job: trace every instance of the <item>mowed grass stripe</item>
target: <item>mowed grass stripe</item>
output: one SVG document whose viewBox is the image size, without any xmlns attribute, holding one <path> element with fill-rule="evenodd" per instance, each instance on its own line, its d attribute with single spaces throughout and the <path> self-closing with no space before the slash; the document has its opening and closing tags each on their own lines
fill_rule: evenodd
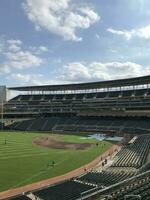
<svg viewBox="0 0 150 200">
<path fill-rule="evenodd" d="M 16 150 L 14 146 L 14 148 L 9 147 L 11 148 L 6 148 L 8 149 L 5 148 L 1 149 L 0 152 L 1 154 L 1 152 L 6 153 L 16 152 L 21 151 L 28 151 L 26 152 L 31 151 L 47 151 L 46 147 L 45 149 L 43 148 L 30 148 L 32 147 L 26 148 L 16 148 Z"/>
<path fill-rule="evenodd" d="M 26 141 L 18 143 L 14 141 L 13 142 L 9 140 L 12 140 L 10 139 L 8 140 L 10 141 L 6 140 L 6 144 L 9 145 L 14 145 L 14 144 L 18 146 L 24 145 L 25 146 L 32 146 L 27 143 L 29 143 L 32 141 Z M 1 140 L 0 145 L 5 145 L 5 140 Z"/>
<path fill-rule="evenodd" d="M 0 160 L 2 157 L 9 156 L 7 155 L 12 156 L 18 156 L 23 154 L 26 155 L 34 154 L 43 153 L 47 153 L 47 154 L 50 152 L 38 151 L 28 151 L 30 152 L 24 151 L 20 151 L 22 152 L 16 152 L 4 153 L 0 153 Z"/>
<path fill-rule="evenodd" d="M 7 150 L 6 152 L 5 149 L 2 151 L 0 151 L 0 159 L 3 159 L 5 157 L 16 157 L 22 155 L 27 155 L 27 156 L 39 154 L 48 154 L 51 152 L 43 149 L 33 149 L 29 148 L 31 149 L 23 149 L 19 150 L 21 149 L 15 149 L 17 150 L 13 149 L 14 150 L 9 149 L 9 151 Z"/>
<path fill-rule="evenodd" d="M 12 145 L 7 144 L 5 145 L 0 146 L 0 150 L 4 150 L 5 148 L 5 150 L 10 149 L 30 149 L 28 148 L 33 149 L 42 149 L 44 148 L 39 146 L 33 145 L 35 146 L 30 145 L 26 146 L 24 145 L 18 146 L 14 144 Z"/>
<path fill-rule="evenodd" d="M 10 155 L 15 155 L 24 154 L 39 153 L 50 153 L 49 149 L 43 148 L 41 149 L 23 149 L 18 151 L 18 149 L 14 149 L 12 150 L 10 149 L 6 151 L 5 149 L 2 151 L 0 151 L 0 159 L 1 157 L 2 156 L 7 155 L 5 156 Z M 63 150 L 62 152 L 58 151 L 59 155 L 61 153 L 63 153 Z"/>
<path fill-rule="evenodd" d="M 22 152 L 23 153 L 39 152 L 49 152 L 46 150 L 40 149 L 36 150 L 38 149 L 34 149 L 28 148 L 30 149 L 11 149 L 13 150 L 9 149 L 5 150 L 4 148 L 4 150 L 0 150 L 0 155 L 2 155 L 7 154 L 5 155 L 10 154 L 14 154 Z"/>
<path fill-rule="evenodd" d="M 33 153 L 29 155 L 25 154 L 19 155 L 14 155 L 10 156 L 12 155 L 8 156 L 4 156 L 0 158 L 0 160 L 4 160 L 8 159 L 19 158 L 32 157 L 36 156 L 49 155 L 48 153 L 34 153 L 33 155 Z"/>
</svg>

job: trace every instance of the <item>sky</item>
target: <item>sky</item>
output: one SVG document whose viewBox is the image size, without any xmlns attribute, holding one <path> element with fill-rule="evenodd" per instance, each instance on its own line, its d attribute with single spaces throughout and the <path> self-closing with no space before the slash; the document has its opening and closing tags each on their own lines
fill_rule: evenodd
<svg viewBox="0 0 150 200">
<path fill-rule="evenodd" d="M 15 86 L 31 85 L 62 84 L 99 81 L 141 76 L 150 75 L 150 0 L 70 0 L 0 0 L 0 85 Z"/>
</svg>

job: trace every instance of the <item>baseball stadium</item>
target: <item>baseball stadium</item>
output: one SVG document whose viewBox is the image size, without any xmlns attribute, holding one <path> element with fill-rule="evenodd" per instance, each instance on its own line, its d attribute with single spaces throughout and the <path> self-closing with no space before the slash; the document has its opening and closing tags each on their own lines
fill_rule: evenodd
<svg viewBox="0 0 150 200">
<path fill-rule="evenodd" d="M 141 76 L 133 78 L 119 79 L 105 81 L 84 83 L 54 85 L 26 86 L 11 87 L 3 86 L 0 87 L 1 110 L 0 114 L 1 118 L 0 147 L 0 199 L 17 200 L 106 200 L 141 199 L 146 200 L 150 199 L 150 76 Z M 7 95 L 11 92 L 16 93 L 16 96 L 8 100 Z"/>
</svg>

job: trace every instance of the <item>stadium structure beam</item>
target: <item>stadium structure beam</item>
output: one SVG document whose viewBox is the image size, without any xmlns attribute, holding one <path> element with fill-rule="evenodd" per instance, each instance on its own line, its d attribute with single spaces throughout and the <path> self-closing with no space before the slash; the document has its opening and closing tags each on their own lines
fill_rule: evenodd
<svg viewBox="0 0 150 200">
<path fill-rule="evenodd" d="M 140 77 L 124 79 L 113 80 L 97 82 L 82 83 L 74 84 L 55 85 L 51 85 L 33 86 L 15 87 L 11 87 L 7 88 L 10 90 L 21 91 L 37 91 L 35 92 L 48 91 L 52 92 L 61 91 L 73 91 L 71 90 L 78 91 L 82 91 L 84 92 L 88 90 L 93 90 L 94 88 L 107 90 L 109 88 L 122 87 L 120 88 L 127 87 L 144 85 L 148 85 L 149 88 L 150 84 L 150 75 L 148 76 Z"/>
</svg>

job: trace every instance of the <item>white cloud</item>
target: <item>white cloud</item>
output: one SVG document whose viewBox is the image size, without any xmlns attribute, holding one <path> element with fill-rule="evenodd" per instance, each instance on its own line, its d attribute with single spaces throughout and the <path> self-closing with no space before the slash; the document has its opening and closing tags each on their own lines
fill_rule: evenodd
<svg viewBox="0 0 150 200">
<path fill-rule="evenodd" d="M 82 82 L 86 80 L 89 80 L 91 77 L 91 75 L 88 69 L 84 64 L 78 62 L 76 63 L 71 63 L 63 67 L 62 74 L 61 73 L 60 78 L 64 80 L 67 79 L 67 81 L 70 81 L 77 82 L 81 80 L 82 80 Z"/>
<path fill-rule="evenodd" d="M 17 40 L 8 40 L 6 41 L 8 45 L 8 49 L 11 51 L 15 52 L 21 50 L 20 44 L 21 46 L 22 42 L 23 41 Z"/>
<path fill-rule="evenodd" d="M 8 77 L 7 78 L 7 79 L 12 80 L 18 83 L 19 81 L 20 85 L 47 85 L 51 84 L 49 85 L 60 84 L 67 83 L 69 82 L 58 80 L 46 80 L 43 74 L 26 74 L 18 73 L 14 73 L 12 74 Z"/>
<path fill-rule="evenodd" d="M 41 58 L 34 55 L 31 52 L 27 51 L 20 51 L 16 52 L 8 52 L 5 54 L 7 59 L 7 65 L 11 68 L 21 69 L 25 69 L 37 66 L 40 66 L 43 62 L 43 60 Z"/>
<path fill-rule="evenodd" d="M 39 55 L 43 53 L 47 52 L 50 50 L 45 46 L 40 46 L 38 47 L 30 46 L 29 49 L 30 50 L 33 52 L 34 52 L 35 55 Z"/>
<path fill-rule="evenodd" d="M 29 69 L 27 68 L 37 67 L 44 63 L 44 59 L 39 55 L 42 53 L 48 51 L 47 47 L 43 46 L 35 47 L 30 47 L 26 48 L 22 42 L 23 41 L 17 40 L 5 40 L 7 41 L 3 41 L 3 45 L 2 47 L 1 54 L 4 58 L 2 59 L 4 60 L 3 63 L 0 63 L 0 74 L 10 73 L 13 69 L 20 70 Z"/>
<path fill-rule="evenodd" d="M 44 46 L 40 46 L 39 49 L 41 52 L 47 52 L 48 50 L 48 48 Z"/>
<path fill-rule="evenodd" d="M 144 67 L 136 63 L 130 62 L 106 62 L 108 63 L 95 62 L 87 63 L 75 62 L 73 63 L 69 63 L 61 68 L 60 71 L 57 71 L 57 74 L 53 74 L 53 79 L 48 80 L 50 79 L 46 78 L 43 74 L 31 74 L 15 73 L 11 74 L 8 78 L 15 81 L 16 82 L 20 82 L 20 85 L 44 85 L 53 84 L 51 85 L 58 84 L 66 84 L 71 83 L 90 82 L 108 80 L 119 79 L 123 78 L 132 77 L 142 76 L 150 74 L 150 67 Z"/>
<path fill-rule="evenodd" d="M 21 50 L 20 46 L 19 46 L 15 44 L 11 44 L 9 47 L 9 50 L 15 52 L 16 52 L 20 50 Z"/>
<path fill-rule="evenodd" d="M 128 31 L 126 30 L 116 30 L 112 28 L 108 28 L 107 31 L 117 35 L 120 35 L 124 37 L 128 40 L 129 40 L 134 37 L 136 37 L 146 39 L 150 39 L 150 25 L 148 25 L 137 29 L 133 29 Z"/>
<path fill-rule="evenodd" d="M 131 39 L 132 35 L 133 35 L 132 31 L 128 31 L 124 30 L 123 31 L 119 30 L 111 29 L 113 28 L 108 28 L 107 31 L 112 33 L 118 35 L 124 36 L 127 40 Z"/>
<path fill-rule="evenodd" d="M 113 62 L 103 63 L 99 62 L 85 63 L 75 62 L 77 63 L 68 63 L 70 64 L 64 66 L 60 76 L 56 78 L 59 79 L 64 80 L 70 82 L 79 82 L 92 81 L 96 81 L 107 80 L 124 78 L 129 77 L 134 77 L 139 76 L 146 75 L 150 73 L 150 67 L 145 67 L 145 68 L 138 64 L 131 62 Z"/>
<path fill-rule="evenodd" d="M 22 43 L 22 41 L 18 40 L 10 39 L 12 40 L 7 40 L 7 43 L 11 45 L 15 44 L 16 45 L 21 45 Z"/>
<path fill-rule="evenodd" d="M 10 74 L 12 75 L 8 78 L 10 79 L 10 78 L 16 81 L 18 81 L 22 83 L 23 86 L 23 84 L 27 84 L 30 83 L 28 84 L 39 85 L 40 84 L 40 80 L 43 76 L 40 74 L 25 74 L 18 73 L 14 74 Z"/>
<path fill-rule="evenodd" d="M 5 64 L 6 65 L 0 64 L 0 75 L 10 73 L 10 68 Z"/>
<path fill-rule="evenodd" d="M 82 6 L 84 5 L 74 4 L 73 5 L 72 0 L 56 0 L 58 1 L 50 0 L 26 0 L 26 1 L 23 5 L 25 11 L 30 21 L 32 21 L 35 25 L 36 30 L 38 31 L 42 28 L 46 29 L 52 33 L 60 36 L 64 38 L 65 40 L 80 41 L 82 40 L 82 38 L 77 36 L 76 33 L 77 29 L 86 29 L 96 22 L 98 22 L 100 18 L 98 14 L 91 8 L 87 5 Z"/>
</svg>

